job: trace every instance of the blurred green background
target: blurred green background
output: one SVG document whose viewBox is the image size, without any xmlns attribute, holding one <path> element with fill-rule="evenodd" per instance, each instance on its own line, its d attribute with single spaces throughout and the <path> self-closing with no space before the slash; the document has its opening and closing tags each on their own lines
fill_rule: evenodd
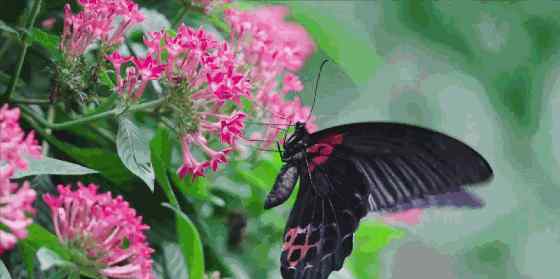
<svg viewBox="0 0 560 279">
<path fill-rule="evenodd" d="M 315 111 L 320 128 L 358 121 L 398 121 L 434 128 L 463 140 L 483 154 L 493 166 L 495 177 L 488 185 L 473 190 L 486 201 L 486 206 L 478 210 L 441 209 L 425 210 L 418 225 L 384 224 L 378 216 L 373 214 L 363 220 L 355 239 L 355 250 L 342 269 L 330 278 L 391 278 L 395 279 L 416 278 L 451 279 L 484 278 L 533 279 L 556 278 L 559 270 L 556 255 L 560 249 L 560 148 L 555 148 L 560 139 L 559 111 L 560 97 L 560 3 L 549 1 L 298 1 L 244 2 L 248 5 L 282 4 L 290 7 L 293 20 L 305 26 L 317 43 L 319 49 L 300 72 L 307 89 L 301 94 L 306 104 L 311 104 L 313 98 L 311 89 L 321 61 L 326 58 L 332 61 L 323 72 Z M 238 163 L 202 182 L 200 188 L 189 186 L 184 203 L 202 235 L 207 271 L 218 270 L 228 278 L 279 278 L 279 259 L 281 234 L 290 206 L 285 205 L 266 212 L 262 210 L 262 200 L 269 189 L 279 166 L 278 158 L 270 158 L 250 164 Z M 151 240 L 158 243 L 158 264 L 161 274 L 168 273 L 176 247 L 174 236 L 160 216 L 169 212 L 143 205 L 140 209 L 152 226 Z M 8 23 L 16 22 L 27 2 L 3 0 L 0 19 Z M 238 217 L 247 221 L 246 234 L 235 248 L 227 248 L 228 233 Z M 177 2 L 145 0 L 139 4 L 173 18 Z M 64 1 L 50 0 L 40 18 L 61 14 Z M 35 88 L 44 87 L 29 61 L 25 69 L 26 80 L 38 79 Z M 10 58 L 5 56 L 3 71 L 10 67 Z M 36 178 L 36 183 L 53 184 L 49 180 Z M 149 193 L 143 187 L 136 199 Z"/>
</svg>

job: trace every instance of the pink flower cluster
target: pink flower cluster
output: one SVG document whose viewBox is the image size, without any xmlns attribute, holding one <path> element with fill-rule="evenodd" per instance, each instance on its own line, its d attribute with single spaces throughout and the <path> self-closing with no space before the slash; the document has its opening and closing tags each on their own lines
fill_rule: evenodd
<svg viewBox="0 0 560 279">
<path fill-rule="evenodd" d="M 31 215 L 34 211 L 32 205 L 35 199 L 36 193 L 32 190 L 26 181 L 20 188 L 16 183 L 11 183 L 10 180 L 15 170 L 23 170 L 27 169 L 27 163 L 24 156 L 30 156 L 39 157 L 41 154 L 41 149 L 36 140 L 32 131 L 26 136 L 19 125 L 20 112 L 18 108 L 10 109 L 5 104 L 0 110 L 0 223 L 3 227 L 0 230 L 0 254 L 7 250 L 13 248 L 18 239 L 26 238 L 27 232 L 27 228 L 32 222 Z"/>
<path fill-rule="evenodd" d="M 119 95 L 135 100 L 138 100 L 142 95 L 149 81 L 159 79 L 163 72 L 165 66 L 160 64 L 151 57 L 153 56 L 148 56 L 144 59 L 131 56 L 121 56 L 117 51 L 112 53 L 105 58 L 112 63 L 115 70 L 116 80 L 117 85 L 115 89 Z M 123 64 L 126 64 L 132 60 L 134 67 L 127 67 L 125 73 L 125 79 L 122 79 L 121 74 L 121 68 Z"/>
<path fill-rule="evenodd" d="M 98 193 L 96 185 L 83 186 L 80 182 L 77 190 L 72 191 L 70 186 L 58 185 L 58 196 L 47 194 L 42 197 L 51 210 L 55 232 L 61 242 L 79 249 L 83 252 L 86 257 L 94 262 L 96 266 L 100 266 L 99 273 L 110 278 L 140 278 L 149 279 L 153 278 L 151 255 L 153 251 L 149 246 L 144 231 L 150 227 L 142 223 L 142 218 L 136 215 L 135 210 L 120 196 L 113 198 L 110 193 Z"/>
<path fill-rule="evenodd" d="M 249 98 L 251 94 L 251 86 L 248 82 L 239 59 L 227 42 L 220 42 L 202 28 L 196 29 L 182 25 L 179 28 L 176 36 L 164 36 L 164 48 L 167 52 L 166 76 L 168 83 L 178 86 L 182 84 L 188 84 L 188 94 L 192 103 L 191 111 L 196 112 L 192 119 L 198 123 L 195 130 L 185 132 L 182 137 L 183 164 L 178 171 L 181 178 L 190 173 L 193 178 L 204 175 L 204 171 L 209 168 L 215 171 L 219 165 L 227 162 L 227 157 L 236 141 L 241 134 L 244 126 L 245 114 L 235 109 L 241 107 L 241 97 Z M 208 142 L 213 136 L 220 137 L 222 148 L 218 150 L 211 148 Z M 201 161 L 197 160 L 192 151 L 195 146 L 204 153 L 207 159 Z M 150 52 L 161 59 L 161 49 L 150 47 Z M 152 47 L 156 44 L 146 43 Z"/>
<path fill-rule="evenodd" d="M 303 91 L 303 85 L 295 73 L 301 68 L 308 57 L 314 52 L 315 46 L 309 35 L 303 27 L 295 23 L 288 22 L 283 19 L 289 14 L 288 8 L 281 6 L 268 6 L 246 11 L 240 11 L 229 9 L 225 11 L 225 18 L 231 29 L 231 42 L 243 53 L 244 61 L 252 67 L 248 77 L 256 83 L 257 91 L 255 101 L 257 107 L 266 122 L 292 124 L 298 121 L 303 122 L 307 121 L 307 128 L 312 131 L 316 128 L 312 118 L 308 120 L 310 110 L 302 104 L 298 97 L 289 100 L 285 94 L 289 92 L 299 92 Z M 270 143 L 276 139 L 279 131 L 279 127 L 269 127 L 265 133 L 265 139 Z"/>
<path fill-rule="evenodd" d="M 31 189 L 28 182 L 24 182 L 20 188 L 16 183 L 11 183 L 9 179 L 12 174 L 9 169 L 0 167 L 0 223 L 4 228 L 0 230 L 0 254 L 7 250 L 12 249 L 16 243 L 18 239 L 24 239 L 27 235 L 27 228 L 32 222 L 31 214 L 34 213 L 33 203 L 35 199 L 36 195 L 35 191 Z"/>
<path fill-rule="evenodd" d="M 178 171 L 180 178 L 190 174 L 193 178 L 204 175 L 207 169 L 215 170 L 227 161 L 228 154 L 238 145 L 237 141 L 242 135 L 247 115 L 242 112 L 242 98 L 250 100 L 256 111 L 255 115 L 267 122 L 287 125 L 307 121 L 310 114 L 310 109 L 302 105 L 299 97 L 289 98 L 286 93 L 303 91 L 303 85 L 296 73 L 316 48 L 304 28 L 296 24 L 284 21 L 288 9 L 281 7 L 267 7 L 243 13 L 227 9 L 226 18 L 232 29 L 230 42 L 220 41 L 202 28 L 195 29 L 181 24 L 174 36 L 164 31 L 147 33 L 144 43 L 148 50 L 145 58 L 123 57 L 116 52 L 106 57 L 115 67 L 118 94 L 136 99 L 140 99 L 149 80 L 161 80 L 171 95 L 179 93 L 183 98 L 175 99 L 171 105 L 184 113 L 177 116 L 190 124 L 180 130 L 183 155 L 183 164 Z M 281 127 L 275 126 L 264 131 L 266 140 L 269 144 L 276 139 Z M 310 130 L 316 129 L 312 118 L 307 123 Z M 210 144 L 212 138 L 219 138 L 219 144 Z M 124 77 L 121 77 L 123 65 L 127 65 Z"/>
<path fill-rule="evenodd" d="M 100 39 L 106 46 L 113 46 L 122 43 L 126 30 L 133 25 L 142 21 L 145 17 L 138 11 L 138 5 L 131 0 L 77 0 L 84 10 L 73 15 L 70 4 L 66 4 L 64 12 L 64 24 L 62 38 L 60 44 L 60 49 L 66 54 L 71 57 L 75 57 L 84 53 L 88 46 Z M 118 25 L 115 23 L 120 20 Z"/>
<path fill-rule="evenodd" d="M 238 55 L 234 53 L 227 42 L 220 42 L 211 34 L 201 28 L 197 29 L 181 25 L 174 36 L 167 34 L 163 31 L 148 33 L 144 41 L 148 49 L 147 58 L 122 57 L 116 52 L 106 58 L 112 62 L 117 74 L 117 92 L 139 99 L 149 80 L 160 79 L 168 86 L 170 94 L 180 94 L 179 103 L 172 104 L 188 115 L 178 115 L 183 118 L 190 118 L 191 125 L 182 131 L 183 164 L 178 171 L 180 178 L 190 174 L 194 177 L 203 175 L 207 169 L 216 170 L 220 164 L 227 162 L 227 157 L 243 129 L 246 115 L 238 110 L 241 106 L 241 97 L 251 98 L 251 87 L 244 72 Z M 135 66 L 127 67 L 125 80 L 120 77 L 121 66 L 131 60 Z M 212 148 L 208 142 L 213 137 L 219 138 L 221 147 Z M 205 159 L 197 159 L 193 152 L 194 147 L 204 154 Z"/>
</svg>

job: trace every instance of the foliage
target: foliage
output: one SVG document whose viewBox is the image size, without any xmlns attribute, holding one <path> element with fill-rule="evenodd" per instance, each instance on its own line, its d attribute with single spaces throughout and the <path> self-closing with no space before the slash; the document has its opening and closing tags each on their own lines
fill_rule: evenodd
<svg viewBox="0 0 560 279">
<path fill-rule="evenodd" d="M 199 278 L 218 270 L 223 278 L 279 278 L 279 258 L 283 229 L 294 197 L 278 208 L 264 211 L 263 200 L 282 164 L 276 153 L 258 152 L 282 137 L 284 131 L 273 128 L 264 129 L 257 122 L 283 122 L 283 106 L 298 107 L 291 120 L 306 120 L 313 99 L 312 84 L 322 59 L 330 59 L 322 79 L 314 114 L 319 127 L 358 121 L 387 120 L 413 123 L 440 129 L 468 142 L 489 157 L 498 174 L 490 190 L 483 190 L 488 210 L 478 212 L 425 213 L 422 226 L 403 229 L 372 219 L 362 222 L 357 234 L 354 252 L 334 278 L 386 278 L 402 276 L 399 249 L 407 248 L 410 240 L 420 240 L 429 252 L 453 256 L 453 264 L 445 264 L 465 278 L 484 274 L 507 278 L 549 277 L 547 261 L 529 260 L 520 268 L 513 263 L 540 256 L 542 250 L 558 248 L 554 228 L 558 226 L 558 150 L 552 148 L 559 134 L 555 122 L 560 21 L 556 16 L 560 6 L 550 3 L 446 2 L 414 1 L 389 2 L 375 1 L 215 1 L 207 7 L 208 1 L 135 1 L 149 17 L 136 27 L 122 32 L 123 41 L 99 38 L 71 51 L 67 41 L 75 37 L 63 34 L 66 2 L 75 15 L 84 8 L 76 1 L 51 1 L 29 0 L 3 6 L 0 15 L 0 109 L 5 104 L 21 110 L 20 125 L 27 131 L 33 131 L 42 144 L 43 158 L 26 158 L 27 168 L 14 171 L 11 185 L 29 185 L 39 195 L 56 192 L 56 185 L 81 182 L 100 185 L 100 191 L 122 196 L 150 228 L 146 233 L 153 251 L 153 269 L 156 278 Z M 234 28 L 225 8 L 249 11 L 273 4 L 289 8 L 289 20 L 304 27 L 315 44 L 314 51 L 300 68 L 289 64 L 276 68 L 273 77 L 256 88 L 274 87 L 280 92 L 286 76 L 292 92 L 274 101 L 281 105 L 265 108 L 273 98 L 249 99 L 240 75 L 254 80 L 268 69 L 237 64 L 240 57 L 250 57 L 252 52 L 234 52 L 252 40 Z M 81 263 L 73 250 L 59 241 L 46 204 L 37 197 L 33 224 L 27 226 L 27 237 L 18 241 L 16 247 L 1 255 L 0 278 L 101 278 L 97 273 L 77 268 Z M 154 49 L 200 29 L 217 41 L 231 43 L 196 49 L 212 55 L 221 52 L 236 58 L 218 65 L 209 62 L 188 76 L 167 62 L 187 57 Z M 213 89 L 213 94 L 190 96 L 193 83 Z M 200 122 L 192 120 L 204 109 L 216 114 Z M 228 77 L 237 87 L 227 91 L 220 82 Z M 251 136 L 267 137 L 264 145 L 251 143 Z M 157 53 L 157 62 L 144 59 L 149 52 Z M 227 64 L 236 65 L 230 72 L 224 70 Z"/>
</svg>

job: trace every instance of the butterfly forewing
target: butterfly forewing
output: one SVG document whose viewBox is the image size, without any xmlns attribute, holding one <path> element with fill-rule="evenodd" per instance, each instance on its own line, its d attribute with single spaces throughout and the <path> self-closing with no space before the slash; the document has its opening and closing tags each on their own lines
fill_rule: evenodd
<svg viewBox="0 0 560 279">
<path fill-rule="evenodd" d="M 439 206 L 457 206 L 480 207 L 483 203 L 473 195 L 463 190 L 462 186 L 485 181 L 492 177 L 492 170 L 484 158 L 474 150 L 463 143 L 439 132 L 406 124 L 373 122 L 344 125 L 327 129 L 310 135 L 309 147 L 305 150 L 306 160 L 299 161 L 300 188 L 294 207 L 289 217 L 284 236 L 281 259 L 281 270 L 284 278 L 306 279 L 327 278 L 332 271 L 341 269 L 344 259 L 352 252 L 352 237 L 361 219 L 370 211 L 394 211 L 420 207 Z"/>
</svg>

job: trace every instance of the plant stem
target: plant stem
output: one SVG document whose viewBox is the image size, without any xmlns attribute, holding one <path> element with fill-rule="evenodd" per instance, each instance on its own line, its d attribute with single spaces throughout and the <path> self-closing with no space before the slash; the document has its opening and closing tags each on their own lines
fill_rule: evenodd
<svg viewBox="0 0 560 279">
<path fill-rule="evenodd" d="M 186 14 L 187 15 L 190 12 L 195 13 L 201 15 L 199 14 L 205 15 L 205 11 L 203 7 L 196 6 L 192 4 L 192 1 L 184 0 L 183 1 L 179 1 L 181 5 L 181 8 L 175 17 L 174 17 L 172 25 L 173 28 L 177 28 L 180 23 L 182 23 L 182 20 Z"/>
<path fill-rule="evenodd" d="M 7 37 L 5 42 L 4 43 L 0 48 L 0 59 L 1 59 L 10 47 L 12 42 L 12 37 Z"/>
<path fill-rule="evenodd" d="M 43 105 L 50 104 L 50 101 L 47 99 L 32 99 L 24 98 L 26 99 L 20 98 L 12 98 L 8 101 L 11 103 L 18 104 L 30 104 Z"/>
<path fill-rule="evenodd" d="M 0 71 L 0 82 L 4 84 L 8 85 L 11 83 L 12 77 L 9 75 L 5 73 Z M 24 82 L 20 79 L 19 81 L 18 79 L 16 86 L 20 87 L 23 86 L 24 86 Z"/>
<path fill-rule="evenodd" d="M 55 109 L 53 105 L 51 105 L 48 107 L 48 111 L 47 118 L 48 123 L 53 123 L 55 116 Z M 49 153 L 49 149 L 50 147 L 47 140 L 43 142 L 42 150 L 43 156 L 47 157 Z M 49 135 L 53 134 L 52 133 L 52 129 L 49 128 L 44 131 Z"/>
<path fill-rule="evenodd" d="M 79 125 L 105 118 L 110 117 L 116 116 L 121 113 L 122 109 L 115 109 L 104 112 L 81 118 L 60 123 L 50 123 L 46 120 L 40 116 L 36 114 L 33 110 L 25 106 L 20 106 L 23 112 L 29 115 L 43 126 L 50 129 L 54 130 L 58 130 L 70 128 Z M 161 98 L 153 101 L 147 102 L 140 104 L 130 106 L 127 112 L 132 112 L 147 109 L 161 105 L 165 100 L 165 98 Z"/>
<path fill-rule="evenodd" d="M 0 103 L 7 102 L 15 91 L 23 66 L 27 51 L 28 47 L 31 45 L 29 37 L 29 32 L 33 27 L 35 23 L 37 17 L 41 8 L 42 0 L 35 0 L 32 7 L 25 27 L 28 32 L 23 33 L 22 38 L 23 44 L 16 66 L 15 73 L 12 77 L 10 85 L 4 94 L 0 96 Z"/>
<path fill-rule="evenodd" d="M 177 27 L 182 21 L 187 12 L 187 8 L 184 6 L 183 5 L 180 9 L 179 13 L 177 14 L 173 20 L 172 26 L 173 28 L 177 28 Z"/>
</svg>

